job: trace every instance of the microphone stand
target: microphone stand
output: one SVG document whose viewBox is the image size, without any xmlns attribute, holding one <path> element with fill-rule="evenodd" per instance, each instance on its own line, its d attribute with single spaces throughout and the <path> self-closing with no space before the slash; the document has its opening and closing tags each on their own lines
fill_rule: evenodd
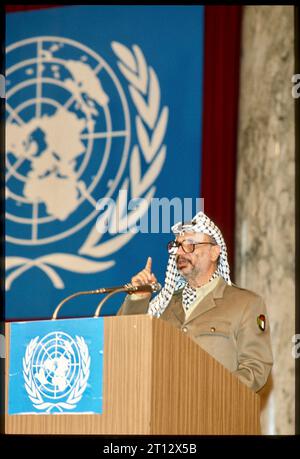
<svg viewBox="0 0 300 459">
<path fill-rule="evenodd" d="M 129 294 L 132 294 L 139 291 L 140 287 L 138 286 L 134 286 L 130 283 L 128 283 L 123 286 L 119 287 L 115 287 L 114 289 L 106 289 L 107 292 L 107 290 L 111 290 L 101 301 L 98 305 L 94 315 L 94 319 L 95 318 L 99 317 L 100 312 L 103 305 L 107 300 L 117 293 L 125 292 Z M 156 284 L 153 284 L 152 292 L 155 292 L 161 289 L 161 285 L 158 283 L 154 283 Z"/>
<path fill-rule="evenodd" d="M 128 294 L 128 292 L 125 287 L 121 287 L 109 293 L 102 299 L 98 305 L 96 310 L 94 314 L 94 318 L 100 317 L 99 316 L 100 312 L 104 303 L 110 298 L 117 293 L 126 292 L 126 290 Z"/>
<path fill-rule="evenodd" d="M 94 290 L 86 291 L 82 291 L 72 294 L 61 301 L 56 308 L 52 316 L 52 320 L 56 320 L 58 313 L 64 304 L 68 301 L 74 298 L 82 295 L 99 294 L 105 293 L 108 294 L 104 298 L 98 305 L 94 315 L 95 318 L 99 316 L 101 309 L 105 301 L 106 301 L 112 296 L 117 293 L 124 292 L 129 294 L 133 293 L 138 290 L 138 288 L 129 283 L 122 286 L 116 287 L 102 288 Z"/>
</svg>

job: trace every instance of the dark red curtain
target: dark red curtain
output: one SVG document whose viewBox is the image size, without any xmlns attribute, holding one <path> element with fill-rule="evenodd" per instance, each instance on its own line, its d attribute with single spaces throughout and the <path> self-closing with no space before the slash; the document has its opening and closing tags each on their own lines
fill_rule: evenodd
<svg viewBox="0 0 300 459">
<path fill-rule="evenodd" d="M 59 6 L 64 6 L 62 5 L 5 5 L 5 8 L 6 12 L 26 11 L 28 10 L 39 9 L 54 7 Z"/>
<path fill-rule="evenodd" d="M 205 6 L 205 43 L 204 66 L 204 88 L 203 111 L 202 182 L 201 195 L 204 199 L 204 211 L 221 229 L 228 248 L 229 260 L 233 279 L 234 264 L 235 197 L 236 169 L 237 134 L 239 83 L 240 53 L 242 6 Z"/>
</svg>

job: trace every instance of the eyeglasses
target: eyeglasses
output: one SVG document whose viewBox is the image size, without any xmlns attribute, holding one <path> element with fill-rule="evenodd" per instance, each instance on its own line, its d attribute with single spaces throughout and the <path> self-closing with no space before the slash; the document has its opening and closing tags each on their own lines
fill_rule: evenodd
<svg viewBox="0 0 300 459">
<path fill-rule="evenodd" d="M 197 245 L 202 245 L 207 244 L 212 245 L 216 245 L 215 243 L 211 242 L 199 242 L 197 243 L 187 240 L 180 242 L 173 240 L 174 241 L 170 241 L 167 245 L 168 252 L 171 254 L 175 254 L 180 246 L 181 246 L 184 252 L 186 253 L 190 253 L 194 252 L 196 244 Z"/>
</svg>

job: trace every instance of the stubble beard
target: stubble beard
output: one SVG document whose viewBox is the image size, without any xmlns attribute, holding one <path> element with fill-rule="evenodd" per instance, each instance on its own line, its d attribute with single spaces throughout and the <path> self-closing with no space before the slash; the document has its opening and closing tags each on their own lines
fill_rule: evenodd
<svg viewBox="0 0 300 459">
<path fill-rule="evenodd" d="M 198 284 L 199 280 L 203 275 L 203 270 L 201 270 L 199 266 L 194 266 L 190 260 L 184 257 L 180 256 L 178 258 L 176 262 L 177 268 L 178 271 L 185 280 L 191 285 Z M 182 268 L 178 267 L 181 265 L 180 262 L 181 260 L 182 262 Z M 184 264 L 183 262 L 184 260 L 185 262 Z"/>
<path fill-rule="evenodd" d="M 178 257 L 177 261 L 176 262 L 177 268 L 180 274 L 181 274 L 188 282 L 190 278 L 194 278 L 195 274 L 196 276 L 195 268 L 189 259 L 188 259 L 184 257 Z"/>
</svg>

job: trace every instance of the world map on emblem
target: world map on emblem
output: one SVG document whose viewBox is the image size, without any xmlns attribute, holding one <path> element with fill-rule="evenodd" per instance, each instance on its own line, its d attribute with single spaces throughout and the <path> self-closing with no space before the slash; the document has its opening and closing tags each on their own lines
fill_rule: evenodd
<svg viewBox="0 0 300 459">
<path fill-rule="evenodd" d="M 49 334 L 39 341 L 36 348 L 33 353 L 31 359 L 31 373 L 33 381 L 36 387 L 41 394 L 49 399 L 57 400 L 68 395 L 76 383 L 79 377 L 81 365 L 81 356 L 77 344 L 72 337 L 65 333 L 59 332 L 54 332 Z"/>
<path fill-rule="evenodd" d="M 75 233 L 94 219 L 97 215 L 96 206 L 98 199 L 112 196 L 120 181 L 127 161 L 130 142 L 130 117 L 126 99 L 118 79 L 111 68 L 100 55 L 80 43 L 60 37 L 37 37 L 11 44 L 7 50 L 7 63 L 6 182 L 7 240 L 15 244 L 28 245 L 40 245 L 54 242 Z"/>
</svg>

